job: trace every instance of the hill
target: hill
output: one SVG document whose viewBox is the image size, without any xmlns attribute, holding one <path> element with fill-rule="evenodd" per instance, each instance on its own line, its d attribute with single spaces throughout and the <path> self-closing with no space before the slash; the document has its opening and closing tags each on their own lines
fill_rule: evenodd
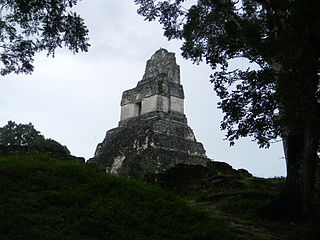
<svg viewBox="0 0 320 240">
<path fill-rule="evenodd" d="M 190 202 L 191 205 L 200 206 L 205 209 L 212 216 L 221 218 L 227 223 L 226 227 L 230 228 L 238 240 L 318 240 L 320 235 L 320 224 L 316 220 L 312 223 L 302 222 L 294 222 L 281 216 L 282 211 L 280 208 L 278 214 L 272 214 L 273 218 L 267 218 L 266 207 L 270 203 L 277 197 L 284 184 L 285 178 L 271 178 L 267 179 L 254 177 L 244 169 L 236 170 L 226 163 L 220 162 L 210 162 L 207 167 L 201 166 L 195 166 L 180 164 L 164 172 L 157 174 L 149 175 L 146 180 L 149 184 L 158 185 L 165 189 L 170 191 Z"/>
<path fill-rule="evenodd" d="M 48 239 L 71 240 L 96 240 L 100 239 L 117 240 L 127 239 L 134 240 L 168 240 L 172 239 L 187 240 L 233 239 L 230 229 L 225 227 L 226 223 L 220 217 L 212 217 L 197 208 L 189 206 L 186 202 L 180 199 L 173 194 L 158 187 L 145 186 L 135 181 L 110 175 L 87 164 L 63 161 L 58 160 L 43 154 L 36 155 L 10 156 L 0 159 L 0 240 L 7 240 L 44 240 Z"/>
<path fill-rule="evenodd" d="M 0 240 L 47 240 L 51 239 L 68 240 L 98 240 L 102 239 L 119 240 L 126 239 L 135 240 L 214 240 L 234 239 L 243 240 L 317 240 L 320 233 L 319 223 L 296 223 L 283 219 L 267 219 L 259 217 L 259 210 L 275 198 L 283 185 L 284 179 L 280 178 L 266 179 L 254 177 L 245 170 L 235 170 L 226 163 L 212 162 L 206 167 L 200 166 L 178 165 L 160 174 L 150 175 L 146 178 L 149 187 L 136 181 L 107 174 L 91 165 L 72 161 L 62 161 L 45 154 L 0 157 Z"/>
</svg>

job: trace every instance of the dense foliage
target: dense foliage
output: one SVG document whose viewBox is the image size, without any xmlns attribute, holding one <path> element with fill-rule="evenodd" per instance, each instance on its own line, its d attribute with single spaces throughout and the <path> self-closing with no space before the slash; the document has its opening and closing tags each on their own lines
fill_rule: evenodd
<svg viewBox="0 0 320 240">
<path fill-rule="evenodd" d="M 2 64 L 0 67 L 0 74 L 4 75 L 12 72 L 17 73 L 30 73 L 34 70 L 33 63 L 35 53 L 41 51 L 47 51 L 47 55 L 54 55 L 56 48 L 65 46 L 74 53 L 81 51 L 87 51 L 89 46 L 88 41 L 88 31 L 82 18 L 76 13 L 70 10 L 73 6 L 77 4 L 78 0 L 31 0 L 27 1 L 21 0 L 0 0 L 0 60 Z"/>
<path fill-rule="evenodd" d="M 303 105 L 307 105 L 308 94 L 319 103 L 320 99 L 318 71 L 320 67 L 320 51 L 318 42 L 320 41 L 320 3 L 316 0 L 305 1 L 299 0 L 244 0 L 240 1 L 228 0 L 199 0 L 189 8 L 184 8 L 184 3 L 189 4 L 189 0 L 160 1 L 146 0 L 134 0 L 140 6 L 138 13 L 150 21 L 158 18 L 164 29 L 164 33 L 169 39 L 176 38 L 183 40 L 182 51 L 183 56 L 196 62 L 204 60 L 216 71 L 211 75 L 211 80 L 218 95 L 221 99 L 219 106 L 225 114 L 221 127 L 227 131 L 227 136 L 231 142 L 240 137 L 252 135 L 262 147 L 268 147 L 270 140 L 277 138 L 286 126 L 302 127 L 306 124 L 298 124 L 302 117 L 307 118 L 308 123 L 319 124 L 319 109 L 308 104 L 308 108 L 312 108 L 313 112 L 307 111 Z M 246 59 L 255 64 L 253 68 L 228 70 L 229 60 L 237 58 Z M 279 113 L 285 111 L 286 115 Z"/>
<path fill-rule="evenodd" d="M 107 174 L 87 164 L 78 164 L 62 161 L 57 161 L 44 155 L 37 155 L 26 157 L 10 157 L 0 159 L 0 196 L 0 238 L 4 240 L 19 239 L 31 240 L 41 239 L 82 240 L 86 239 L 94 240 L 98 239 L 121 240 L 133 239 L 140 240 L 166 240 L 233 239 L 223 226 L 223 222 L 211 218 L 206 214 L 190 207 L 184 202 L 167 192 L 155 187 L 146 187 L 136 182 Z"/>
<path fill-rule="evenodd" d="M 45 149 L 53 152 L 57 152 L 68 155 L 70 152 L 67 147 L 62 145 L 58 142 L 52 139 L 47 139 L 37 131 L 34 127 L 32 123 L 26 124 L 18 124 L 13 121 L 8 121 L 7 125 L 0 128 L 0 146 L 22 146 L 37 147 Z"/>
</svg>

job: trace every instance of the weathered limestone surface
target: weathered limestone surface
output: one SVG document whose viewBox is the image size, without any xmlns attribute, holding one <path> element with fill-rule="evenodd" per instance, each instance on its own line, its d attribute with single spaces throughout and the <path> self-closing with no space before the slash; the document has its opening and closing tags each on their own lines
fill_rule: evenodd
<svg viewBox="0 0 320 240">
<path fill-rule="evenodd" d="M 180 82 L 180 69 L 176 62 L 174 53 L 170 53 L 164 49 L 160 49 L 148 60 L 145 73 L 142 80 L 138 82 L 137 87 L 126 91 L 123 94 L 121 104 L 121 114 L 120 121 L 124 121 L 144 114 L 157 111 L 166 112 L 177 112 L 183 114 L 184 112 L 184 103 L 183 105 L 184 95 L 183 88 Z"/>
<path fill-rule="evenodd" d="M 182 85 L 180 83 L 180 70 L 176 62 L 174 53 L 170 53 L 164 49 L 160 49 L 148 60 L 145 73 L 142 80 L 138 82 L 137 87 L 126 91 L 123 94 L 121 104 L 121 114 L 119 127 L 108 131 L 104 140 L 97 147 L 94 158 L 90 159 L 89 162 L 93 163 L 109 172 L 129 177 L 141 179 L 147 174 L 156 173 L 182 163 L 182 164 L 201 165 L 205 166 L 209 160 L 205 155 L 205 151 L 202 144 L 196 141 L 193 131 L 187 124 L 187 120 L 184 114 L 184 94 Z"/>
</svg>

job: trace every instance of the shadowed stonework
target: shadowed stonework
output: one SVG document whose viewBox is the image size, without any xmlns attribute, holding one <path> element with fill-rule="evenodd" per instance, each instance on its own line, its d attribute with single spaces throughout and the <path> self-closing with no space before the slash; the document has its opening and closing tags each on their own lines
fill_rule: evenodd
<svg viewBox="0 0 320 240">
<path fill-rule="evenodd" d="M 170 53 L 164 49 L 159 49 L 147 62 L 145 73 L 142 80 L 138 82 L 137 87 L 126 91 L 123 94 L 121 104 L 121 114 L 119 127 L 108 131 L 105 138 L 102 143 L 98 144 L 94 158 L 90 159 L 90 162 L 95 164 L 109 172 L 134 178 L 142 179 L 147 174 L 160 172 L 180 163 L 205 166 L 209 160 L 205 155 L 205 151 L 202 144 L 196 141 L 193 131 L 187 124 L 187 120 L 184 114 L 184 94 L 182 85 L 180 83 L 180 69 L 176 62 L 174 53 Z"/>
</svg>

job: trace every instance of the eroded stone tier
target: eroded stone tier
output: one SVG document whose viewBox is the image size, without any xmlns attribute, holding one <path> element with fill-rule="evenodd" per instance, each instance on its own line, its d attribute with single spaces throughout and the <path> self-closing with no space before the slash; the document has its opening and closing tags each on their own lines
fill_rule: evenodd
<svg viewBox="0 0 320 240">
<path fill-rule="evenodd" d="M 196 165 L 206 165 L 209 160 L 205 155 L 205 151 L 202 144 L 196 141 L 193 131 L 188 125 L 186 117 L 184 114 L 184 94 L 182 85 L 180 83 L 180 69 L 176 62 L 174 53 L 170 53 L 164 49 L 159 49 L 147 62 L 145 73 L 142 79 L 135 88 L 125 91 L 123 94 L 121 102 L 121 114 L 119 127 L 108 131 L 104 140 L 97 147 L 94 158 L 88 160 L 109 172 L 140 179 L 147 174 L 160 172 L 180 163 Z"/>
<path fill-rule="evenodd" d="M 174 53 L 170 53 L 164 49 L 160 49 L 155 53 L 147 63 L 145 73 L 142 80 L 138 82 L 137 87 L 126 91 L 123 94 L 121 104 L 121 109 L 120 126 L 124 120 L 125 121 L 131 118 L 137 117 L 144 114 L 157 111 L 166 112 L 172 112 L 184 114 L 184 94 L 182 85 L 180 83 L 180 67 L 176 63 L 175 57 Z"/>
<path fill-rule="evenodd" d="M 202 144 L 195 141 L 194 135 L 192 129 L 181 122 L 174 121 L 166 114 L 146 114 L 146 115 L 135 118 L 125 125 L 108 131 L 104 140 L 96 149 L 94 161 L 97 165 L 104 169 L 108 172 L 125 176 L 141 179 L 147 174 L 160 172 L 180 163 L 205 166 L 208 161 Z"/>
</svg>

